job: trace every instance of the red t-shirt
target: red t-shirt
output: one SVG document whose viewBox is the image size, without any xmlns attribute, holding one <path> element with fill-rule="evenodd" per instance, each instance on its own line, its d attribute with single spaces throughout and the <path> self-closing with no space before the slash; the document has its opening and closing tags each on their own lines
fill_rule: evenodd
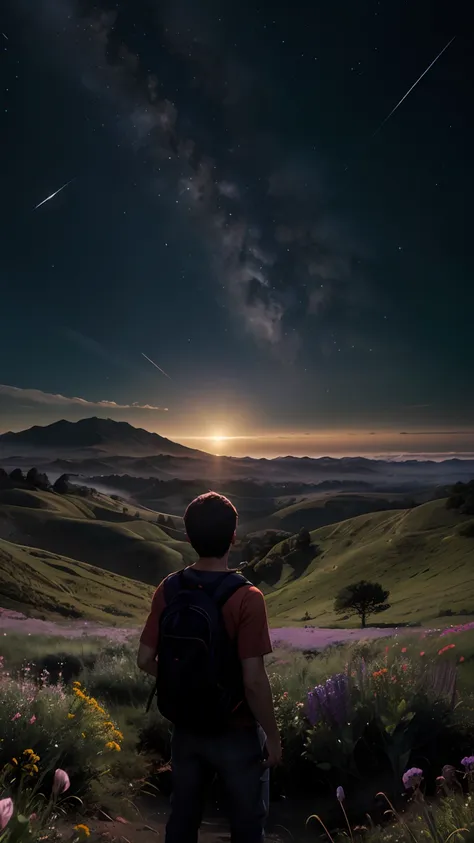
<svg viewBox="0 0 474 843">
<path fill-rule="evenodd" d="M 243 586 L 232 595 L 225 604 L 222 610 L 222 616 L 228 634 L 231 640 L 236 640 L 239 659 L 244 659 L 264 656 L 272 652 L 265 602 L 262 592 L 254 586 Z M 140 638 L 141 643 L 151 648 L 157 648 L 159 633 L 159 623 L 162 612 L 165 606 L 164 589 L 164 581 L 162 581 L 156 590 L 152 600 L 151 609 Z M 233 722 L 237 725 L 249 725 L 254 723 L 254 719 L 246 707 L 234 715 Z M 217 573 L 193 569 L 193 573 L 205 582 L 210 582 L 218 576 L 222 576 L 222 572 Z"/>
</svg>

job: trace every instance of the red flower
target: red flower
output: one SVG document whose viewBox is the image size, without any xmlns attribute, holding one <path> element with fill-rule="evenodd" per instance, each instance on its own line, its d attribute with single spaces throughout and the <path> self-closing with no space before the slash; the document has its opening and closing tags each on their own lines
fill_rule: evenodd
<svg viewBox="0 0 474 843">
<path fill-rule="evenodd" d="M 407 648 L 405 647 L 401 649 L 401 653 L 405 653 L 407 652 Z"/>
<path fill-rule="evenodd" d="M 461 663 L 465 661 L 465 657 L 463 656 L 462 655 L 459 659 L 460 664 Z"/>
<path fill-rule="evenodd" d="M 426 656 L 425 655 L 425 651 L 421 651 L 420 653 L 420 657 Z"/>
</svg>

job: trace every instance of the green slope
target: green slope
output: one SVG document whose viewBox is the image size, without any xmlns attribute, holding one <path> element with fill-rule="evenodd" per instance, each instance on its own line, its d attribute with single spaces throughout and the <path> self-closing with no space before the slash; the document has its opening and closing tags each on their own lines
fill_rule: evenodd
<svg viewBox="0 0 474 843">
<path fill-rule="evenodd" d="M 194 561 L 194 552 L 188 543 L 170 536 L 150 520 L 98 519 L 97 512 L 103 516 L 109 514 L 102 495 L 99 503 L 74 496 L 61 496 L 46 492 L 32 492 L 25 490 L 9 490 L 0 496 L 0 537 L 15 544 L 38 548 L 84 562 L 112 572 L 151 584 L 156 584 L 170 572 Z"/>
<path fill-rule="evenodd" d="M 312 547 L 304 551 L 294 551 L 282 557 L 280 544 L 254 569 L 261 586 L 266 593 L 269 616 L 274 625 L 292 625 L 301 621 L 306 611 L 315 625 L 327 626 L 340 621 L 333 611 L 334 596 L 344 586 L 361 579 L 376 580 L 390 590 L 391 609 L 374 620 L 387 624 L 426 622 L 441 616 L 448 610 L 465 615 L 474 615 L 474 539 L 462 535 L 470 519 L 445 508 L 445 501 L 434 501 L 413 509 L 364 515 L 311 532 Z"/>
<path fill-rule="evenodd" d="M 55 554 L 16 545 L 0 539 L 0 606 L 49 619 L 81 619 L 113 626 L 133 626 L 142 624 L 149 610 L 153 588 L 134 581 Z"/>
<path fill-rule="evenodd" d="M 283 498 L 275 499 L 275 504 L 280 503 L 280 508 L 266 516 L 256 518 L 245 524 L 245 532 L 258 531 L 271 528 L 296 533 L 303 527 L 312 530 L 366 513 L 399 509 L 407 505 L 407 495 L 369 492 L 357 492 L 351 493 L 328 491 L 300 497 L 289 506 Z"/>
</svg>

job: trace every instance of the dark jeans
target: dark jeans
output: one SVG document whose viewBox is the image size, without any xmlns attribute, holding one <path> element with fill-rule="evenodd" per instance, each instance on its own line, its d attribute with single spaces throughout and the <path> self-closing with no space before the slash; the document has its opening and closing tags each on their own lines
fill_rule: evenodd
<svg viewBox="0 0 474 843">
<path fill-rule="evenodd" d="M 171 804 L 171 814 L 167 824 L 165 843 L 197 843 L 207 788 L 215 772 L 224 784 L 228 796 L 231 832 L 231 843 L 261 843 L 264 839 L 264 826 L 268 804 L 268 780 L 262 768 L 262 734 L 255 728 L 230 730 L 216 736 L 197 735 L 175 728 L 172 739 L 172 772 L 173 790 Z"/>
</svg>

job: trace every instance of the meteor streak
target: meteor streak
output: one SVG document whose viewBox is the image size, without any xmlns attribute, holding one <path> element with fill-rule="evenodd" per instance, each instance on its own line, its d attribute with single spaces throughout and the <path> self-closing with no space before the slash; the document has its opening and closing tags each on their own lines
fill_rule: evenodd
<svg viewBox="0 0 474 843">
<path fill-rule="evenodd" d="M 51 200 L 57 195 L 61 192 L 75 180 L 71 179 L 56 191 L 43 200 L 36 206 L 35 206 L 34 210 L 36 210 L 46 203 L 47 202 Z"/>
<path fill-rule="evenodd" d="M 448 48 L 454 40 L 456 36 L 453 37 L 440 52 L 404 95 L 378 127 L 373 134 L 372 137 L 376 135 L 414 89 L 416 86 L 441 56 Z"/>
<path fill-rule="evenodd" d="M 142 351 L 142 356 L 149 362 L 165 376 L 169 379 L 171 380 L 171 377 L 162 369 L 150 358 L 145 354 Z"/>
</svg>

